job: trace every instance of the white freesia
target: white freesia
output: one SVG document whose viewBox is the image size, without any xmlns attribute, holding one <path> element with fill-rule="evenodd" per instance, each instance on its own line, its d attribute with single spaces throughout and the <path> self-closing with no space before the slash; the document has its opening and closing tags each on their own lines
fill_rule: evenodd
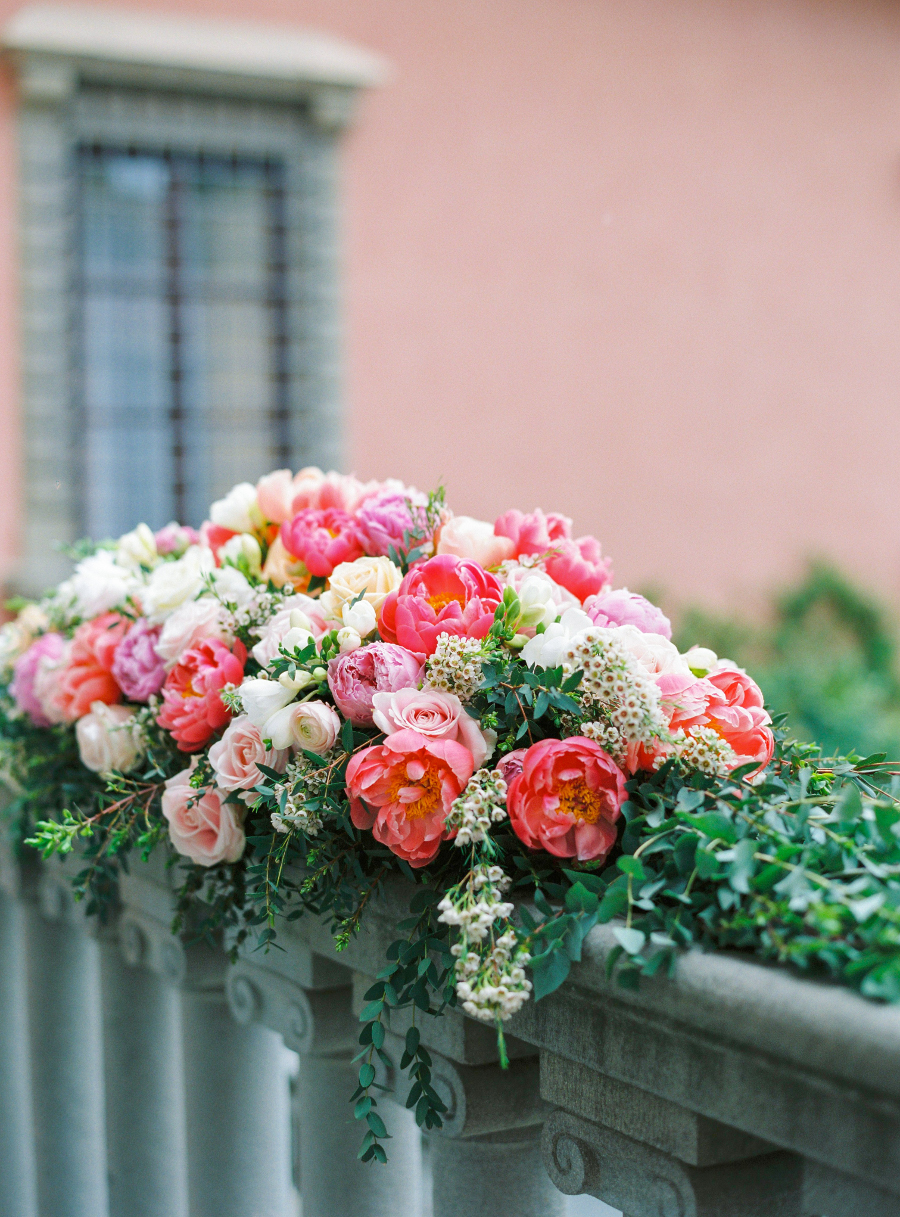
<svg viewBox="0 0 900 1217">
<path fill-rule="evenodd" d="M 241 533 L 227 540 L 219 551 L 220 560 L 224 563 L 229 562 L 236 566 L 240 566 L 243 560 L 251 574 L 260 576 L 262 568 L 262 554 L 259 542 L 251 533 Z"/>
<path fill-rule="evenodd" d="M 359 632 L 355 629 L 351 627 L 345 627 L 337 632 L 337 639 L 341 654 L 348 654 L 360 648 L 362 641 Z"/>
<path fill-rule="evenodd" d="M 550 627 L 567 607 L 578 607 L 577 599 L 542 572 L 525 568 L 517 568 L 527 572 L 523 578 L 513 581 L 508 576 L 506 584 L 516 590 L 522 609 L 522 616 L 519 622 L 519 629 L 531 629 L 540 624 Z"/>
<path fill-rule="evenodd" d="M 564 612 L 559 622 L 549 625 L 545 632 L 536 635 L 526 643 L 521 653 L 526 664 L 544 668 L 558 667 L 563 661 L 563 655 L 575 638 L 586 630 L 596 628 L 588 615 L 578 608 L 570 608 Z"/>
<path fill-rule="evenodd" d="M 122 605 L 140 586 L 140 581 L 132 571 L 118 564 L 113 553 L 107 550 L 101 550 L 78 563 L 71 577 L 59 585 L 55 598 L 59 604 L 72 609 L 76 615 L 85 618 L 92 618 Z"/>
<path fill-rule="evenodd" d="M 216 596 L 224 603 L 233 604 L 240 608 L 246 607 L 254 598 L 256 594 L 254 589 L 245 576 L 236 567 L 228 565 L 215 570 L 212 575 L 212 581 Z"/>
<path fill-rule="evenodd" d="M 321 701 L 309 701 L 289 705 L 276 712 L 267 722 L 263 731 L 264 737 L 270 739 L 274 748 L 281 749 L 292 748 L 296 750 L 302 748 L 320 755 L 329 751 L 334 745 L 340 733 L 341 721 L 334 709 Z"/>
<path fill-rule="evenodd" d="M 210 509 L 210 520 L 215 524 L 235 532 L 251 532 L 259 515 L 256 487 L 245 482 L 237 485 L 222 499 L 213 503 Z"/>
<path fill-rule="evenodd" d="M 345 602 L 342 609 L 342 615 L 344 626 L 354 629 L 362 639 L 376 630 L 377 620 L 375 610 L 370 603 L 364 599 L 353 604 Z"/>
<path fill-rule="evenodd" d="M 89 713 L 77 721 L 75 730 L 81 761 L 91 771 L 103 774 L 116 770 L 124 773 L 131 769 L 141 754 L 138 734 L 135 729 L 134 711 L 119 705 L 107 705 L 100 701 L 94 701 Z"/>
<path fill-rule="evenodd" d="M 705 676 L 714 669 L 719 661 L 715 652 L 708 648 L 696 645 L 683 654 L 683 658 L 694 675 Z"/>
<path fill-rule="evenodd" d="M 295 695 L 294 691 L 286 688 L 277 681 L 251 677 L 244 680 L 239 689 L 239 693 L 245 712 L 253 725 L 261 729 L 274 714 L 292 701 Z"/>
<path fill-rule="evenodd" d="M 134 570 L 144 567 L 151 568 L 155 566 L 158 560 L 158 555 L 155 536 L 147 524 L 141 523 L 133 530 L 121 536 L 117 542 L 115 554 L 117 563 L 123 567 Z"/>
<path fill-rule="evenodd" d="M 206 577 L 216 569 L 212 551 L 205 547 L 194 545 L 189 548 L 182 557 L 174 561 L 161 563 L 152 573 L 141 593 L 141 600 L 145 614 L 153 624 L 161 624 L 181 605 L 196 598 L 204 585 Z"/>
<path fill-rule="evenodd" d="M 183 653 L 197 642 L 212 637 L 230 640 L 222 619 L 224 610 L 218 600 L 205 596 L 197 600 L 187 602 L 173 612 L 165 621 L 160 636 L 155 645 L 155 650 L 169 669 L 180 660 Z"/>
</svg>

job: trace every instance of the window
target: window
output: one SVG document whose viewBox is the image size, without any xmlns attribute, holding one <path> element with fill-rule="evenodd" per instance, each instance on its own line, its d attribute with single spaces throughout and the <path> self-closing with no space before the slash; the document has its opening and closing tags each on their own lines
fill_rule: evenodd
<svg viewBox="0 0 900 1217">
<path fill-rule="evenodd" d="M 384 65 L 370 54 L 324 35 L 263 27 L 37 5 L 19 10 L 3 32 L 4 46 L 16 57 L 20 90 L 20 154 L 25 536 L 16 592 L 37 594 L 69 570 L 51 543 L 120 534 L 142 521 L 158 528 L 174 518 L 197 526 L 214 498 L 272 468 L 310 464 L 341 467 L 341 418 L 337 146 L 358 89 L 381 79 Z"/>
</svg>

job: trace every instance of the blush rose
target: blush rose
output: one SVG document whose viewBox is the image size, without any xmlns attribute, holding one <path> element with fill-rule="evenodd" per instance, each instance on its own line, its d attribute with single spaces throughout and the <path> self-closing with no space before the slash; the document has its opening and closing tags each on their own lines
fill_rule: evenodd
<svg viewBox="0 0 900 1217">
<path fill-rule="evenodd" d="M 392 693 L 378 692 L 373 695 L 373 724 L 389 736 L 403 730 L 414 730 L 428 739 L 450 739 L 462 744 L 471 752 L 476 770 L 481 767 L 496 746 L 496 731 L 482 729 L 474 718 L 469 715 L 456 695 L 440 690 L 405 688 Z"/>
<path fill-rule="evenodd" d="M 276 749 L 266 749 L 259 729 L 251 723 L 247 716 L 240 716 L 231 722 L 220 740 L 209 748 L 209 762 L 216 775 L 216 785 L 227 791 L 251 791 L 263 777 L 258 768 L 260 763 L 278 772 L 283 772 L 287 765 L 288 752 Z"/>
<path fill-rule="evenodd" d="M 242 856 L 246 842 L 243 827 L 234 806 L 225 802 L 216 787 L 197 789 L 190 786 L 190 777 L 196 765 L 187 768 L 166 781 L 161 801 L 163 814 L 169 825 L 170 840 L 178 853 L 203 866 L 210 867 L 223 862 L 234 863 Z"/>
</svg>

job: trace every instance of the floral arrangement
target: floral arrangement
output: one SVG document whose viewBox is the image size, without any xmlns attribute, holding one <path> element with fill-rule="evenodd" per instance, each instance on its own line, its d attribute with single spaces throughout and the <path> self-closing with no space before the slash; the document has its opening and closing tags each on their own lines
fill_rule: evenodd
<svg viewBox="0 0 900 1217">
<path fill-rule="evenodd" d="M 612 962 L 623 985 L 673 965 L 677 951 L 693 944 L 740 949 L 831 974 L 872 997 L 900 1001 L 900 812 L 884 757 L 821 759 L 814 747 L 788 742 L 751 677 L 700 646 L 679 654 L 666 615 L 641 595 L 613 586 L 610 566 L 594 536 L 573 537 L 571 520 L 556 513 L 508 511 L 492 524 L 451 513 L 441 491 L 426 496 L 398 482 L 369 483 L 312 468 L 239 485 L 214 505 L 200 531 L 173 524 L 154 534 L 145 524 L 113 542 L 78 547 L 74 574 L 36 604 L 26 604 L 0 634 L 0 742 L 11 799 L 6 813 L 26 845 L 47 854 L 80 846 L 86 864 L 75 885 L 101 916 L 114 897 L 117 867 L 130 849 L 147 853 L 166 840 L 182 871 L 177 928 L 226 929 L 237 946 L 253 934 L 266 950 L 282 917 L 327 916 L 340 949 L 357 930 L 373 897 L 398 873 L 414 886 L 409 912 L 364 1009 L 356 1115 L 367 1127 L 360 1156 L 384 1161 L 384 1128 L 372 1090 L 388 1009 L 406 1006 L 430 1015 L 454 1005 L 499 1029 L 522 1005 L 559 987 L 592 925 L 623 917 Z M 441 1106 L 415 1024 L 408 1034 L 403 1065 L 413 1077 L 409 1100 L 424 1127 L 440 1126 Z"/>
</svg>

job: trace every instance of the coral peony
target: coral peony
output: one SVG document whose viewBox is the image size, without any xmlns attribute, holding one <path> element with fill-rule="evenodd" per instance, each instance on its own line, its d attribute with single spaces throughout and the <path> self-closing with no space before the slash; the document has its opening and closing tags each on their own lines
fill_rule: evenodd
<svg viewBox="0 0 900 1217">
<path fill-rule="evenodd" d="M 595 624 L 602 626 L 632 625 L 642 631 L 660 635 L 671 640 L 672 630 L 670 621 L 661 610 L 640 594 L 623 588 L 588 597 L 584 605 L 585 611 Z"/>
<path fill-rule="evenodd" d="M 424 666 L 422 659 L 401 646 L 390 643 L 376 643 L 333 658 L 328 665 L 328 684 L 336 704 L 343 715 L 359 726 L 371 726 L 373 722 L 373 697 L 376 692 L 393 692 L 402 688 L 415 687 L 422 681 Z"/>
<path fill-rule="evenodd" d="M 373 697 L 373 724 L 388 736 L 402 730 L 413 730 L 430 739 L 450 739 L 463 744 L 472 754 L 475 767 L 480 768 L 495 748 L 497 736 L 493 729 L 482 729 L 476 720 L 467 713 L 456 695 L 435 689 L 404 688 L 392 693 L 376 692 Z"/>
<path fill-rule="evenodd" d="M 496 577 L 474 562 L 447 555 L 439 555 L 410 570 L 397 591 L 388 596 L 381 610 L 380 630 L 383 637 L 412 651 L 426 655 L 433 654 L 439 636 L 444 633 L 478 639 L 486 636 L 493 622 L 495 610 L 502 600 L 502 587 Z"/>
<path fill-rule="evenodd" d="M 567 589 L 582 601 L 607 589 L 610 581 L 610 560 L 602 558 L 600 543 L 593 536 L 585 536 L 574 541 L 568 540 L 557 542 L 545 562 L 547 573 L 558 583 Z"/>
<path fill-rule="evenodd" d="M 524 757 L 522 772 L 510 782 L 507 804 L 511 825 L 520 839 L 533 849 L 543 849 L 557 857 L 577 858 L 581 861 L 600 860 L 607 856 L 616 840 L 615 824 L 626 796 L 624 775 L 604 750 L 596 743 L 584 737 L 574 736 L 563 740 L 545 739 L 531 746 Z"/>
<path fill-rule="evenodd" d="M 472 754 L 462 744 L 448 739 L 429 740 L 413 730 L 402 730 L 387 738 L 383 745 L 370 747 L 355 755 L 348 764 L 346 776 L 347 791 L 351 801 L 351 817 L 357 828 L 371 828 L 376 839 L 415 868 L 425 866 L 433 859 L 447 834 L 443 826 L 452 803 L 461 793 L 474 769 Z"/>
<path fill-rule="evenodd" d="M 303 509 L 281 527 L 281 539 L 287 551 L 302 561 L 311 574 L 318 577 L 329 577 L 339 563 L 349 562 L 363 555 L 364 551 L 360 534 L 354 518 L 346 512 L 336 508 L 321 509 Z"/>
<path fill-rule="evenodd" d="M 169 674 L 162 689 L 163 707 L 157 718 L 158 724 L 171 732 L 180 751 L 190 752 L 201 748 L 214 732 L 230 722 L 231 713 L 221 700 L 220 691 L 227 684 L 241 685 L 247 650 L 240 641 L 236 641 L 231 649 L 220 639 L 206 639 L 187 650 Z"/>
<path fill-rule="evenodd" d="M 734 767 L 754 761 L 761 768 L 771 760 L 774 750 L 774 737 L 770 728 L 771 718 L 763 706 L 762 694 L 755 682 L 738 668 L 724 666 L 706 677 L 698 678 L 673 673 L 657 676 L 657 683 L 663 693 L 663 708 L 668 713 L 670 729 L 674 731 L 680 728 L 688 731 L 693 727 L 711 727 L 735 752 Z"/>
<path fill-rule="evenodd" d="M 540 508 L 526 514 L 514 509 L 505 513 L 497 519 L 494 525 L 494 531 L 497 536 L 508 538 L 513 544 L 513 556 L 545 554 L 557 542 L 571 538 L 571 519 L 558 513 L 545 514 Z"/>
<path fill-rule="evenodd" d="M 116 703 L 121 699 L 121 690 L 112 673 L 116 650 L 131 623 L 116 613 L 106 613 L 92 621 L 83 623 L 75 632 L 67 662 L 60 672 L 58 686 L 54 699 L 64 721 L 73 722 L 89 712 L 93 702 Z"/>
<path fill-rule="evenodd" d="M 190 777 L 195 767 L 195 763 L 166 781 L 161 801 L 163 814 L 169 824 L 169 837 L 176 851 L 200 865 L 209 867 L 224 862 L 234 863 L 242 856 L 245 846 L 245 834 L 234 805 L 226 803 L 218 790 L 214 786 L 199 790 L 190 786 Z"/>
<path fill-rule="evenodd" d="M 9 689 L 19 710 L 27 714 L 36 726 L 49 727 L 52 721 L 59 721 L 59 716 L 55 719 L 48 715 L 39 695 L 36 683 L 42 660 L 54 665 L 62 661 L 68 646 L 60 633 L 52 632 L 37 638 L 17 660 L 14 666 L 14 674 Z"/>
<path fill-rule="evenodd" d="M 151 625 L 144 619 L 140 619 L 129 628 L 116 649 L 112 667 L 112 674 L 127 698 L 133 701 L 145 702 L 162 687 L 166 676 L 165 664 L 155 648 L 161 633 L 160 627 Z"/>
</svg>

